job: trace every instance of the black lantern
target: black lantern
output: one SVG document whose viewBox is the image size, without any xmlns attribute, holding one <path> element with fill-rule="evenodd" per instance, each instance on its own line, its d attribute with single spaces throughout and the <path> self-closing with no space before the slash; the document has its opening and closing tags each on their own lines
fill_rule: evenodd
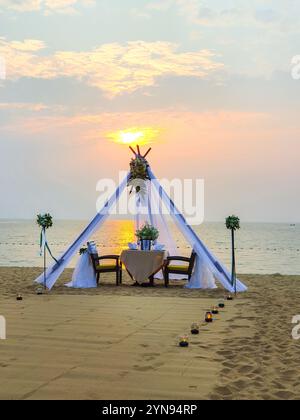
<svg viewBox="0 0 300 420">
<path fill-rule="evenodd" d="M 211 313 L 210 311 L 206 313 L 205 318 L 205 322 L 210 323 L 214 322 L 213 321 L 213 316 L 212 311 Z"/>
<path fill-rule="evenodd" d="M 219 313 L 219 311 L 217 307 L 215 305 L 212 309 L 212 311 L 211 311 L 213 315 L 218 315 Z"/>
<path fill-rule="evenodd" d="M 184 336 L 180 336 L 179 339 L 179 346 L 182 347 L 188 347 L 189 345 L 189 337 L 186 335 L 182 335 Z"/>
<path fill-rule="evenodd" d="M 191 327 L 191 334 L 196 335 L 200 334 L 199 333 L 199 329 L 200 330 L 199 324 L 195 323 L 193 323 Z"/>
</svg>

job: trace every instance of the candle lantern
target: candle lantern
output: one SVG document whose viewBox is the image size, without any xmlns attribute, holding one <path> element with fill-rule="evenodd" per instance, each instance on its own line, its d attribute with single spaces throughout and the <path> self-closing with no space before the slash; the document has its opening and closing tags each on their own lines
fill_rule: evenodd
<svg viewBox="0 0 300 420">
<path fill-rule="evenodd" d="M 212 314 L 214 315 L 218 315 L 219 313 L 219 311 L 217 307 L 215 305 L 212 309 Z"/>
<path fill-rule="evenodd" d="M 200 327 L 199 329 L 199 324 L 195 323 L 193 323 L 191 327 L 191 333 L 194 335 L 198 335 L 199 333 Z"/>
<path fill-rule="evenodd" d="M 225 304 L 224 301 L 220 301 L 218 305 L 218 306 L 220 309 L 224 309 L 225 308 Z"/>
<path fill-rule="evenodd" d="M 18 294 L 16 299 L 18 300 L 16 301 L 22 301 L 23 299 L 22 295 L 20 294 Z"/>
<path fill-rule="evenodd" d="M 232 295 L 228 295 L 226 299 L 228 300 L 226 301 L 233 301 L 233 299 Z"/>
<path fill-rule="evenodd" d="M 182 335 L 184 336 L 180 336 L 179 341 L 179 346 L 182 347 L 188 347 L 189 345 L 189 337 L 186 335 Z"/>
<path fill-rule="evenodd" d="M 39 287 L 41 288 L 37 288 L 36 290 L 36 294 L 39 295 L 43 295 L 43 288 Z"/>
<path fill-rule="evenodd" d="M 208 323 L 212 323 L 213 321 L 213 316 L 212 312 L 207 312 L 205 316 L 205 321 Z"/>
</svg>

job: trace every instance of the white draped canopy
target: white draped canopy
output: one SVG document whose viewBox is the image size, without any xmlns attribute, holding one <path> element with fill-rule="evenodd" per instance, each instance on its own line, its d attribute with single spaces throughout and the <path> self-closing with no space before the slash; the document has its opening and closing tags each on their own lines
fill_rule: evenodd
<svg viewBox="0 0 300 420">
<path fill-rule="evenodd" d="M 234 292 L 230 274 L 224 265 L 216 259 L 216 258 L 204 244 L 184 218 L 168 195 L 164 190 L 149 166 L 148 171 L 149 181 L 146 182 L 146 187 L 142 194 L 137 194 L 136 201 L 136 208 L 135 227 L 137 228 L 147 221 L 158 229 L 160 234 L 159 241 L 172 256 L 178 255 L 176 243 L 169 228 L 167 219 L 163 210 L 168 210 L 177 227 L 182 233 L 186 240 L 197 255 L 195 267 L 191 280 L 186 287 L 193 289 L 195 288 L 211 289 L 216 287 L 216 281 L 220 282 L 225 289 L 231 292 Z M 79 236 L 58 259 L 56 263 L 52 264 L 46 271 L 46 285 L 48 289 L 52 288 L 59 277 L 79 250 L 103 224 L 109 216 L 111 210 L 119 199 L 127 184 L 129 179 L 129 173 L 119 186 L 113 195 L 105 204 L 102 209 Z M 237 279 L 237 292 L 247 291 L 247 287 Z M 44 283 L 44 274 L 36 279 L 36 283 Z M 84 263 L 84 258 L 82 258 L 77 269 L 80 273 L 80 269 Z M 85 269 L 91 271 L 91 267 L 84 267 L 83 273 Z M 93 287 L 93 279 L 89 287 Z"/>
</svg>

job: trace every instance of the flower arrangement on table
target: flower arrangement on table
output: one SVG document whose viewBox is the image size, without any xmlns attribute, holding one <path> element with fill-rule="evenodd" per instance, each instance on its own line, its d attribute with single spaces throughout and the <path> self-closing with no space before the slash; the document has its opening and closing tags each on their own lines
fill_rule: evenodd
<svg viewBox="0 0 300 420">
<path fill-rule="evenodd" d="M 144 223 L 146 224 L 140 229 L 136 231 L 136 236 L 138 239 L 141 245 L 141 249 L 144 250 L 150 250 L 151 248 L 152 242 L 156 241 L 158 239 L 159 235 L 159 231 L 153 226 L 148 223 Z"/>
</svg>

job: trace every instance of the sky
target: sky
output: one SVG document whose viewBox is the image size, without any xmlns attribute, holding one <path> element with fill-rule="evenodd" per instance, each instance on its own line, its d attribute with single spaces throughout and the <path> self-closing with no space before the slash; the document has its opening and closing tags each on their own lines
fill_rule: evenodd
<svg viewBox="0 0 300 420">
<path fill-rule="evenodd" d="M 118 180 L 119 170 L 126 170 L 131 156 L 127 148 L 110 141 L 108 133 L 138 127 L 149 127 L 158 132 L 149 159 L 153 170 L 159 178 L 200 178 L 205 180 L 205 221 L 220 221 L 230 214 L 238 214 L 242 221 L 300 223 L 299 167 L 300 149 L 300 81 L 292 78 L 292 58 L 300 54 L 300 4 L 298 0 L 253 0 L 249 3 L 242 0 L 26 0 L 0 0 L 0 91 L 0 218 L 34 218 L 37 212 L 50 211 L 55 218 L 86 219 L 94 215 L 97 197 L 96 184 L 102 177 Z"/>
</svg>

